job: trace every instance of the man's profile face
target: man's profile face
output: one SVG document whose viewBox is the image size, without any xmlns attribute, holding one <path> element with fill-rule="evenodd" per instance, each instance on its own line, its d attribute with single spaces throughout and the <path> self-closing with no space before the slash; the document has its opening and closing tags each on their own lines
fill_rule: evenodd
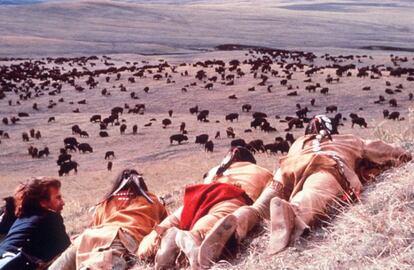
<svg viewBox="0 0 414 270">
<path fill-rule="evenodd" d="M 60 213 L 63 209 L 64 204 L 65 204 L 59 188 L 55 188 L 51 187 L 49 190 L 50 195 L 50 199 L 49 200 L 45 200 L 41 202 L 42 207 L 49 209 L 58 213 Z"/>
</svg>

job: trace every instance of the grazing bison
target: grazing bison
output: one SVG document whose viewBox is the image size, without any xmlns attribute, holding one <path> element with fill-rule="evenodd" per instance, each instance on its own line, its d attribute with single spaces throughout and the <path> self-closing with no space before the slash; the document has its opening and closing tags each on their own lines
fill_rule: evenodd
<svg viewBox="0 0 414 270">
<path fill-rule="evenodd" d="M 107 170 L 110 171 L 112 170 L 113 164 L 110 160 L 107 165 Z"/>
<path fill-rule="evenodd" d="M 355 124 L 356 124 L 360 126 L 361 128 L 363 127 L 367 128 L 367 124 L 364 118 L 362 117 L 357 117 L 359 116 L 352 118 L 352 124 L 351 126 L 353 129 L 354 125 Z"/>
<path fill-rule="evenodd" d="M 168 127 L 167 126 L 172 124 L 172 121 L 170 119 L 166 118 L 162 120 L 163 129 L 164 128 Z"/>
<path fill-rule="evenodd" d="M 267 114 L 266 114 L 262 112 L 255 112 L 255 114 L 254 112 L 252 116 L 254 116 L 252 117 L 256 119 L 257 118 L 266 118 L 268 117 Z"/>
<path fill-rule="evenodd" d="M 136 135 L 138 130 L 138 126 L 136 125 L 137 124 L 133 125 L 132 131 L 133 129 L 133 135 Z"/>
<path fill-rule="evenodd" d="M 55 122 L 55 117 L 49 117 L 48 122 L 48 123 L 53 122 Z"/>
<path fill-rule="evenodd" d="M 93 151 L 92 147 L 87 143 L 80 143 L 78 146 L 78 147 L 79 152 L 86 153 L 84 152 L 88 152 L 92 153 Z"/>
<path fill-rule="evenodd" d="M 73 157 L 69 154 L 65 153 L 61 153 L 58 158 L 57 163 L 59 165 L 60 165 L 65 162 L 70 161 L 71 161 L 71 157 Z"/>
<path fill-rule="evenodd" d="M 80 136 L 81 137 L 83 137 L 88 138 L 89 136 L 89 134 L 85 131 L 81 131 Z"/>
<path fill-rule="evenodd" d="M 115 158 L 115 156 L 114 151 L 107 151 L 105 154 L 105 160 L 111 158 Z"/>
<path fill-rule="evenodd" d="M 197 119 L 198 121 L 202 121 L 207 122 L 207 118 L 209 114 L 209 111 L 207 110 L 203 110 L 199 112 L 197 116 Z"/>
<path fill-rule="evenodd" d="M 50 155 L 49 149 L 50 148 L 46 147 L 44 149 L 39 151 L 38 154 L 38 158 L 42 158 L 44 156 L 48 157 L 49 153 Z"/>
<path fill-rule="evenodd" d="M 400 120 L 400 113 L 396 111 L 395 111 L 391 113 L 390 113 L 388 117 L 388 119 L 395 120 Z"/>
<path fill-rule="evenodd" d="M 202 134 L 197 136 L 196 137 L 195 143 L 202 144 L 206 144 L 207 140 L 208 142 L 209 136 L 208 134 Z"/>
<path fill-rule="evenodd" d="M 260 127 L 265 123 L 267 123 L 267 120 L 264 118 L 256 118 L 250 123 L 250 127 L 257 129 L 255 128 Z"/>
<path fill-rule="evenodd" d="M 120 127 L 120 133 L 122 136 L 125 132 L 127 128 L 127 125 L 126 124 L 122 124 Z"/>
<path fill-rule="evenodd" d="M 287 141 L 283 141 L 281 142 L 269 144 L 264 145 L 266 153 L 267 152 L 276 153 L 276 155 L 279 151 L 283 154 L 284 153 L 288 153 L 289 149 L 289 145 Z"/>
<path fill-rule="evenodd" d="M 59 176 L 68 175 L 71 170 L 74 170 L 76 175 L 77 171 L 78 163 L 74 161 L 67 161 L 69 162 L 65 162 L 60 165 L 60 168 L 58 172 Z"/>
<path fill-rule="evenodd" d="M 173 113 L 173 110 L 169 110 L 168 113 L 169 117 L 172 117 Z"/>
<path fill-rule="evenodd" d="M 231 113 L 227 115 L 226 114 L 225 119 L 226 121 L 230 121 L 233 122 L 233 120 L 237 119 L 238 121 L 239 114 L 237 113 Z"/>
<path fill-rule="evenodd" d="M 242 147 L 246 147 L 247 145 L 244 139 L 234 139 L 236 140 L 232 140 L 231 143 L 231 147 L 242 146 Z"/>
<path fill-rule="evenodd" d="M 328 88 L 324 87 L 326 88 L 322 88 L 320 91 L 321 94 L 327 95 L 329 91 L 329 88 Z"/>
<path fill-rule="evenodd" d="M 227 138 L 235 138 L 235 134 L 233 128 L 229 127 L 226 129 Z"/>
<path fill-rule="evenodd" d="M 383 109 L 383 115 L 384 119 L 387 119 L 389 116 L 389 111 L 385 109 L 384 111 Z"/>
<path fill-rule="evenodd" d="M 293 118 L 288 121 L 288 128 L 285 129 L 285 131 L 290 131 L 293 127 L 294 125 L 297 128 L 301 128 L 305 127 L 303 125 L 303 121 L 301 119 L 297 118 Z"/>
<path fill-rule="evenodd" d="M 206 142 L 205 145 L 205 151 L 208 152 L 213 152 L 214 148 L 214 144 L 213 141 L 210 140 Z"/>
<path fill-rule="evenodd" d="M 28 141 L 29 141 L 29 136 L 27 132 L 23 132 L 22 134 L 22 138 L 23 142 Z"/>
<path fill-rule="evenodd" d="M 77 138 L 72 137 L 68 137 L 64 139 L 64 143 L 65 145 L 76 146 L 79 144 L 76 139 Z"/>
<path fill-rule="evenodd" d="M 389 102 L 390 106 L 393 107 L 397 107 L 398 106 L 397 103 L 396 99 L 390 99 Z"/>
<path fill-rule="evenodd" d="M 258 139 L 256 140 L 251 141 L 247 144 L 247 148 L 254 153 L 259 152 L 264 152 L 265 150 L 263 140 Z"/>
<path fill-rule="evenodd" d="M 180 125 L 180 132 L 184 133 L 183 132 L 185 131 L 186 123 L 184 122 L 183 121 Z"/>
<path fill-rule="evenodd" d="M 215 137 L 215 139 L 219 139 L 220 137 L 220 131 L 217 131 Z"/>
<path fill-rule="evenodd" d="M 242 112 L 249 112 L 252 108 L 253 107 L 249 104 L 243 104 L 242 107 Z"/>
<path fill-rule="evenodd" d="M 186 135 L 180 134 L 175 134 L 170 136 L 170 144 L 173 144 L 174 141 L 177 141 L 179 145 L 180 144 L 184 141 L 188 141 L 188 137 Z"/>
<path fill-rule="evenodd" d="M 76 134 L 80 134 L 82 131 L 79 126 L 80 125 L 73 125 L 71 129 L 72 129 L 72 135 Z"/>
<path fill-rule="evenodd" d="M 197 114 L 198 112 L 198 104 L 197 106 L 193 107 L 190 108 L 189 111 L 191 114 Z"/>
<path fill-rule="evenodd" d="M 100 137 L 109 137 L 109 134 L 105 131 L 100 131 L 99 134 Z"/>
<path fill-rule="evenodd" d="M 326 113 L 330 113 L 337 112 L 338 109 L 337 106 L 333 105 L 329 105 L 331 106 L 327 106 L 326 109 Z"/>
<path fill-rule="evenodd" d="M 41 137 L 41 132 L 38 130 L 35 134 L 35 137 L 38 141 Z"/>
<path fill-rule="evenodd" d="M 101 115 L 94 115 L 90 118 L 90 122 L 95 122 L 93 123 L 100 122 L 101 122 Z"/>
<path fill-rule="evenodd" d="M 112 115 L 116 115 L 124 113 L 123 112 L 123 108 L 121 107 L 114 107 L 113 109 L 112 107 L 111 113 Z"/>
</svg>

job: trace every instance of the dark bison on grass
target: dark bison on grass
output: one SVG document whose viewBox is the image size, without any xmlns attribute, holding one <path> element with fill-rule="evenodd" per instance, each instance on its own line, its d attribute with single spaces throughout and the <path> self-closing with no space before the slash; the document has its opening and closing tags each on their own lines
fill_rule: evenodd
<svg viewBox="0 0 414 270">
<path fill-rule="evenodd" d="M 76 138 L 72 137 L 68 137 L 64 139 L 64 144 L 67 145 L 73 146 L 77 147 L 79 143 L 77 142 Z"/>
<path fill-rule="evenodd" d="M 74 170 L 76 175 L 77 171 L 78 163 L 74 161 L 67 161 L 69 162 L 65 162 L 60 165 L 60 168 L 58 172 L 59 174 L 59 176 L 68 175 L 71 170 Z"/>
<path fill-rule="evenodd" d="M 326 109 L 326 113 L 330 113 L 337 112 L 338 109 L 337 106 L 333 105 L 329 105 L 331 106 L 327 106 Z"/>
<path fill-rule="evenodd" d="M 278 143 L 266 144 L 265 146 L 265 150 L 266 152 L 269 151 L 272 153 L 278 153 L 279 151 L 282 153 L 288 153 L 290 147 L 287 141 L 283 141 Z"/>
<path fill-rule="evenodd" d="M 233 122 L 233 120 L 238 120 L 239 114 L 237 113 L 231 113 L 227 115 L 226 114 L 225 119 L 226 121 L 230 121 Z"/>
<path fill-rule="evenodd" d="M 246 104 L 242 105 L 242 111 L 245 112 L 249 112 L 252 108 L 253 107 L 249 104 Z"/>
<path fill-rule="evenodd" d="M 254 116 L 252 117 L 256 119 L 257 118 L 266 118 L 268 117 L 267 114 L 266 114 L 262 112 L 255 112 L 255 114 L 254 112 L 252 116 Z"/>
<path fill-rule="evenodd" d="M 87 143 L 80 143 L 78 146 L 78 147 L 79 152 L 86 153 L 84 152 L 88 152 L 92 153 L 93 151 L 92 147 Z"/>
<path fill-rule="evenodd" d="M 177 141 L 179 145 L 180 144 L 184 141 L 188 141 L 188 137 L 186 135 L 180 134 L 175 134 L 171 136 L 170 137 L 170 144 L 173 144 L 174 141 Z"/>
<path fill-rule="evenodd" d="M 95 122 L 93 123 L 100 122 L 101 122 L 101 115 L 94 115 L 90 118 L 90 122 Z"/>
<path fill-rule="evenodd" d="M 393 112 L 388 115 L 388 119 L 395 120 L 399 120 L 400 118 L 400 113 L 396 111 Z"/>
<path fill-rule="evenodd" d="M 360 117 L 354 117 L 352 120 L 352 124 L 351 126 L 353 129 L 354 125 L 355 124 L 356 124 L 360 126 L 362 129 L 362 127 L 367 128 L 367 124 L 364 118 Z"/>
<path fill-rule="evenodd" d="M 247 145 L 244 139 L 234 139 L 236 140 L 232 140 L 231 143 L 231 147 L 242 146 L 242 147 L 246 147 Z"/>
<path fill-rule="evenodd" d="M 209 140 L 209 141 L 205 143 L 205 151 L 208 152 L 213 152 L 214 148 L 214 144 L 213 141 Z"/>
<path fill-rule="evenodd" d="M 115 156 L 114 151 L 107 151 L 105 154 L 105 160 L 111 158 L 115 158 Z"/>
<path fill-rule="evenodd" d="M 196 136 L 195 144 L 196 143 L 201 144 L 206 144 L 209 138 L 209 135 L 207 134 L 203 134 Z"/>
<path fill-rule="evenodd" d="M 73 157 L 69 154 L 63 153 L 61 154 L 60 154 L 57 161 L 57 165 L 60 165 L 64 163 L 64 162 L 71 161 L 71 157 Z"/>
<path fill-rule="evenodd" d="M 99 134 L 100 137 L 109 137 L 109 134 L 105 131 L 100 131 Z"/>
<path fill-rule="evenodd" d="M 265 150 L 263 140 L 258 139 L 256 140 L 251 141 L 247 144 L 247 148 L 254 153 L 259 152 L 264 152 Z"/>
</svg>

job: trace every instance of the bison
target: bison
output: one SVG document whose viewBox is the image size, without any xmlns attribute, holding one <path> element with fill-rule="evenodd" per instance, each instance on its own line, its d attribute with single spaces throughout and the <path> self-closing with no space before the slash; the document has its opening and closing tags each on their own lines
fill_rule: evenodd
<svg viewBox="0 0 414 270">
<path fill-rule="evenodd" d="M 205 151 L 208 152 L 213 152 L 214 148 L 214 144 L 213 141 L 210 140 L 206 142 L 205 145 Z"/>
<path fill-rule="evenodd" d="M 90 118 L 90 122 L 95 122 L 93 123 L 100 122 L 101 122 L 101 115 L 94 115 Z"/>
<path fill-rule="evenodd" d="M 253 107 L 249 104 L 243 104 L 242 107 L 242 112 L 249 112 L 252 108 Z"/>
<path fill-rule="evenodd" d="M 105 159 L 104 157 L 105 160 L 111 158 L 115 158 L 115 156 L 114 151 L 107 151 L 105 154 Z"/>
<path fill-rule="evenodd" d="M 179 145 L 180 144 L 184 141 L 188 141 L 188 137 L 186 135 L 180 134 L 175 134 L 171 136 L 170 137 L 170 144 L 173 144 L 174 141 L 177 141 Z"/>
<path fill-rule="evenodd" d="M 59 176 L 68 175 L 71 170 L 74 170 L 76 175 L 77 171 L 78 163 L 74 161 L 67 161 L 69 162 L 65 162 L 60 165 L 60 168 L 58 172 Z"/>
<path fill-rule="evenodd" d="M 354 124 L 358 124 L 361 128 L 363 127 L 367 128 L 367 124 L 364 118 L 362 117 L 354 117 L 352 120 L 352 124 L 351 126 L 353 129 L 354 125 Z"/>
<path fill-rule="evenodd" d="M 109 137 L 109 136 L 108 132 L 104 131 L 100 131 L 99 134 L 100 137 Z"/>
<path fill-rule="evenodd" d="M 64 143 L 65 145 L 76 146 L 79 144 L 76 139 L 77 138 L 72 137 L 68 137 L 64 139 Z"/>
<path fill-rule="evenodd" d="M 195 143 L 202 144 L 206 144 L 207 140 L 208 142 L 209 136 L 208 134 L 202 134 L 197 136 L 196 137 Z"/>
<path fill-rule="evenodd" d="M 92 147 L 87 143 L 80 143 L 78 146 L 78 147 L 79 152 L 86 153 L 84 152 L 88 152 L 92 153 L 93 151 Z"/>
<path fill-rule="evenodd" d="M 230 121 L 233 122 L 233 120 L 237 119 L 238 121 L 239 114 L 237 113 L 231 113 L 227 115 L 226 114 L 225 119 L 226 121 Z"/>
</svg>

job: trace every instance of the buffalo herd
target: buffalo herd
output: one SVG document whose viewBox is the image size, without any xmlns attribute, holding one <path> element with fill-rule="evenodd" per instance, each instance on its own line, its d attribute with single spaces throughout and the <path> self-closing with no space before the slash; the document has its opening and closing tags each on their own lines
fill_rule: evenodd
<svg viewBox="0 0 414 270">
<path fill-rule="evenodd" d="M 294 141 L 293 133 L 302 134 L 305 126 L 314 115 L 324 113 L 331 118 L 335 133 L 346 124 L 349 115 L 350 122 L 349 127 L 369 128 L 365 106 L 354 107 L 353 102 L 343 103 L 338 96 L 338 92 L 344 89 L 340 86 L 348 79 L 361 80 L 360 93 L 372 93 L 380 91 L 381 95 L 362 96 L 370 106 L 384 106 L 381 119 L 400 121 L 404 120 L 403 115 L 413 98 L 414 69 L 406 66 L 413 60 L 390 54 L 389 64 L 371 64 L 372 57 L 365 55 L 334 56 L 327 54 L 319 56 L 312 53 L 251 47 L 239 48 L 246 51 L 245 58 L 226 60 L 199 60 L 194 63 L 171 64 L 162 59 L 152 65 L 145 60 L 120 64 L 106 56 L 99 57 L 95 56 L 70 58 L 16 59 L 1 59 L 0 72 L 0 105 L 14 108 L 8 116 L 2 111 L 2 124 L 4 128 L 0 130 L 0 139 L 6 140 L 15 134 L 15 126 L 22 126 L 35 116 L 38 123 L 41 114 L 48 113 L 44 124 L 52 127 L 72 117 L 59 115 L 56 108 L 67 106 L 65 112 L 74 117 L 70 125 L 61 129 L 61 134 L 65 137 L 59 149 L 49 149 L 39 129 L 22 130 L 21 137 L 31 157 L 39 159 L 57 155 L 58 175 L 67 175 L 72 171 L 77 172 L 79 164 L 72 159 L 76 154 L 95 155 L 93 146 L 96 140 L 108 142 L 118 136 L 135 135 L 136 140 L 149 129 L 160 126 L 169 134 L 169 142 L 164 147 L 177 146 L 182 149 L 191 142 L 202 145 L 206 152 L 212 152 L 219 147 L 245 146 L 255 153 L 286 154 Z M 176 91 L 170 95 L 181 95 L 187 105 L 183 111 L 182 105 L 168 109 L 149 98 L 160 93 L 162 85 L 169 85 Z M 198 91 L 208 92 L 211 97 L 228 88 L 235 94 L 223 94 L 225 105 L 215 106 L 213 101 L 209 103 L 197 96 Z M 87 109 L 96 102 L 83 94 L 97 91 L 100 98 L 110 102 L 111 106 L 98 113 Z M 136 119 L 152 113 L 157 116 L 169 118 L 152 118 L 138 130 L 138 124 L 126 119 Z M 179 115 L 187 115 L 195 120 L 190 122 L 175 121 Z M 370 82 L 384 79 L 384 88 L 373 87 Z M 105 152 L 104 160 L 115 159 L 113 149 Z M 272 108 L 272 100 L 284 100 L 279 102 L 278 115 Z M 113 161 L 107 161 L 107 171 L 112 170 Z M 219 50 L 234 50 L 223 45 L 216 48 Z M 128 92 L 121 101 L 118 93 Z M 221 129 L 226 132 L 226 139 L 220 136 Z M 154 86 L 144 86 L 147 81 L 152 81 Z M 76 122 L 80 117 L 86 117 L 86 121 Z M 111 131 L 119 126 L 119 133 Z M 176 88 L 182 78 L 183 85 Z M 248 75 L 252 81 L 246 82 Z"/>
</svg>

